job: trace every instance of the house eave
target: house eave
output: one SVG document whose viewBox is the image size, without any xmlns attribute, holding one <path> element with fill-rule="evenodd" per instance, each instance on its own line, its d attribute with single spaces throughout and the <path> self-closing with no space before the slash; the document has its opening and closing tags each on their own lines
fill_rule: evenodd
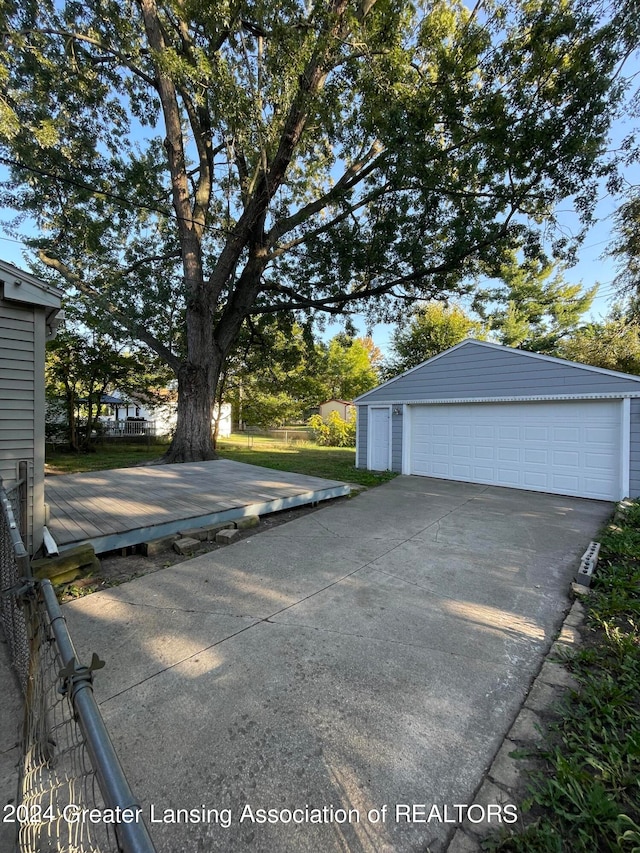
<svg viewBox="0 0 640 853">
<path fill-rule="evenodd" d="M 574 394 L 525 395 L 492 397 L 466 397 L 419 399 L 404 400 L 393 397 L 368 401 L 363 399 L 359 402 L 353 402 L 357 406 L 379 406 L 404 404 L 409 405 L 433 405 L 469 403 L 489 403 L 543 401 L 563 401 L 634 398 L 640 397 L 640 388 L 637 392 L 586 393 Z"/>
</svg>

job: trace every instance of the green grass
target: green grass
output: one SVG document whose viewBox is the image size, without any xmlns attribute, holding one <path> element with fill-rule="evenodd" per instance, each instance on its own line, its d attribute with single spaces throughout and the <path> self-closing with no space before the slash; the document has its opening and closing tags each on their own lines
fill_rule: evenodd
<svg viewBox="0 0 640 853">
<path fill-rule="evenodd" d="M 395 475 L 390 472 L 373 472 L 355 468 L 355 452 L 353 448 L 339 448 L 321 447 L 308 443 L 286 445 L 275 439 L 239 435 L 218 441 L 218 451 L 220 458 L 227 459 L 274 469 L 347 482 L 370 487 L 391 480 Z M 53 473 L 73 473 L 130 467 L 158 459 L 166 449 L 166 445 L 160 444 L 148 446 L 141 444 L 105 444 L 88 453 L 48 452 L 46 460 L 48 470 Z"/>
<path fill-rule="evenodd" d="M 254 439 L 252 447 L 248 445 L 247 437 L 243 436 L 237 437 L 233 436 L 229 439 L 221 439 L 218 444 L 218 452 L 221 458 L 262 466 L 275 469 L 348 482 L 370 487 L 392 479 L 395 475 L 390 472 L 373 472 L 355 468 L 355 450 L 351 448 L 322 447 L 308 443 L 293 444 L 286 446 L 269 439 Z"/>
<path fill-rule="evenodd" d="M 591 853 L 596 850 L 617 853 L 638 853 L 640 849 L 640 502 L 636 502 L 623 520 L 607 529 L 601 536 L 601 550 L 592 593 L 585 599 L 586 623 L 589 630 L 586 644 L 568 664 L 581 688 L 568 698 L 560 720 L 552 727 L 549 738 L 538 755 L 545 761 L 544 770 L 532 775 L 529 797 L 523 805 L 525 810 L 524 831 L 512 837 L 485 840 L 485 849 L 526 853 Z"/>
<path fill-rule="evenodd" d="M 59 450 L 51 451 L 47 450 L 46 455 L 47 471 L 53 473 L 75 473 L 129 467 L 160 458 L 167 449 L 167 444 L 153 444 L 149 446 L 145 444 L 117 444 L 113 443 L 99 446 L 88 452 L 74 452 Z"/>
</svg>

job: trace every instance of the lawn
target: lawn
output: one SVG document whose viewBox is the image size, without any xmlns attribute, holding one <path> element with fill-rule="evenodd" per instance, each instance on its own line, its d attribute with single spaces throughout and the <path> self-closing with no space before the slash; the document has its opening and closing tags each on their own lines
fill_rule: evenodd
<svg viewBox="0 0 640 853">
<path fill-rule="evenodd" d="M 355 468 L 355 452 L 353 448 L 336 448 L 322 447 L 309 443 L 287 445 L 271 439 L 240 435 L 218 441 L 218 451 L 220 458 L 232 460 L 279 470 L 353 483 L 369 487 L 377 485 L 396 476 L 390 472 L 373 472 Z M 88 453 L 48 452 L 46 458 L 48 473 L 72 473 L 129 467 L 159 459 L 166 449 L 166 445 L 126 444 L 105 444 Z"/>
<path fill-rule="evenodd" d="M 141 444 L 109 443 L 94 448 L 87 452 L 71 452 L 58 449 L 54 450 L 47 449 L 45 457 L 47 473 L 63 474 L 84 472 L 129 467 L 159 459 L 167 449 L 167 444 Z"/>
</svg>

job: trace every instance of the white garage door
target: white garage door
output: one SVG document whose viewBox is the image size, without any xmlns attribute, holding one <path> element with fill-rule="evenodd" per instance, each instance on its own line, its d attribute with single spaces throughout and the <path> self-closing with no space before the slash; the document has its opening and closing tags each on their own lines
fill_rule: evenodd
<svg viewBox="0 0 640 853">
<path fill-rule="evenodd" d="M 547 402 L 413 406 L 410 411 L 410 471 L 414 474 L 615 501 L 620 498 L 621 462 L 621 401 L 582 401 L 578 402 Z"/>
</svg>

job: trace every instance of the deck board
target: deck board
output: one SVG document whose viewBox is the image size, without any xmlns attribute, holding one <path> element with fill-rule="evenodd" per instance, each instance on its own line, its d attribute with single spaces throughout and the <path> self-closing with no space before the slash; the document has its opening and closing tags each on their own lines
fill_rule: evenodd
<svg viewBox="0 0 640 853">
<path fill-rule="evenodd" d="M 337 481 L 278 471 L 228 460 L 217 460 L 210 462 L 141 467 L 47 477 L 45 483 L 46 500 L 50 508 L 49 530 L 61 550 L 86 542 L 93 544 L 98 553 L 135 544 L 205 523 L 232 520 L 247 515 L 266 513 L 349 494 L 349 486 Z"/>
</svg>

